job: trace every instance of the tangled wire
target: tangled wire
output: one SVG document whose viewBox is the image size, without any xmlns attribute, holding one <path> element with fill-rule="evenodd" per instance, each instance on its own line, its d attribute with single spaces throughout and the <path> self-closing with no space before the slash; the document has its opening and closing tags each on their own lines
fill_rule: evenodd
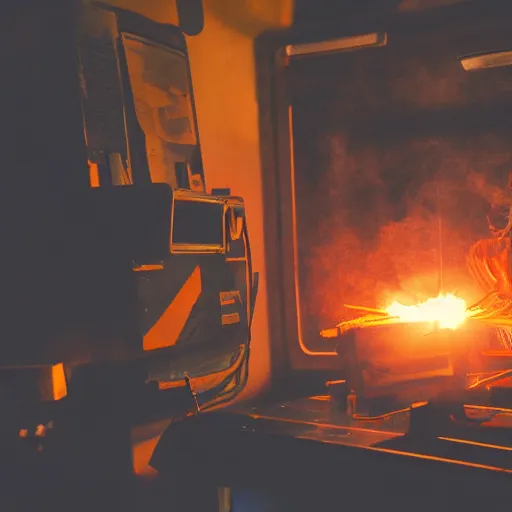
<svg viewBox="0 0 512 512">
<path fill-rule="evenodd" d="M 485 321 L 495 326 L 497 337 L 504 348 L 512 350 L 512 298 L 511 257 L 512 241 L 511 237 L 512 229 L 512 216 L 509 209 L 507 226 L 502 229 L 498 229 L 488 220 L 489 227 L 493 236 L 492 238 L 481 240 L 476 243 L 470 248 L 468 256 L 468 267 L 473 277 L 486 294 L 481 300 L 468 309 L 472 314 L 473 319 Z"/>
</svg>

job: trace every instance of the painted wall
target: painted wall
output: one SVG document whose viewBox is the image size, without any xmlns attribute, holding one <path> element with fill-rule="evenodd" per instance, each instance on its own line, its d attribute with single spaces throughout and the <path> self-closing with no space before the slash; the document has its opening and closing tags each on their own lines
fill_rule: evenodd
<svg viewBox="0 0 512 512">
<path fill-rule="evenodd" d="M 244 394 L 245 398 L 261 391 L 268 385 L 271 366 L 270 357 L 267 294 L 268 287 L 265 276 L 265 263 L 263 230 L 262 191 L 259 139 L 258 110 L 256 95 L 255 66 L 253 46 L 255 37 L 266 30 L 289 26 L 292 22 L 293 0 L 204 0 L 205 14 L 205 29 L 200 35 L 189 39 L 189 44 L 193 81 L 206 178 L 208 188 L 231 187 L 232 193 L 245 197 L 255 270 L 260 271 L 260 286 L 253 326 L 253 336 L 249 382 Z M 110 0 L 112 4 L 132 9 L 159 22 L 177 23 L 175 3 L 169 0 Z"/>
</svg>

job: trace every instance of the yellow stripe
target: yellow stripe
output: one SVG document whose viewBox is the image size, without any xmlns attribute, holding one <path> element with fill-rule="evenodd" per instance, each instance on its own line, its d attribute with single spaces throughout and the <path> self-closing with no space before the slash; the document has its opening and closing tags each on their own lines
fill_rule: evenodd
<svg viewBox="0 0 512 512">
<path fill-rule="evenodd" d="M 201 272 L 199 266 L 197 266 L 187 280 L 172 302 L 157 322 L 144 337 L 143 344 L 144 351 L 146 351 L 170 347 L 176 344 L 187 321 L 192 309 L 200 295 L 202 290 L 201 279 Z"/>
</svg>

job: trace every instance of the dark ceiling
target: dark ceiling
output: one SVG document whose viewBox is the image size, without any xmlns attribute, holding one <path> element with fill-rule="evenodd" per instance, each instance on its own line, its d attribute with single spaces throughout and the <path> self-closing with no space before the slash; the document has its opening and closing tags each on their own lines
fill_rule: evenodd
<svg viewBox="0 0 512 512">
<path fill-rule="evenodd" d="M 294 24 L 299 26 L 310 25 L 332 24 L 337 20 L 341 20 L 351 14 L 367 13 L 375 16 L 398 11 L 414 11 L 438 8 L 449 5 L 467 2 L 475 3 L 484 1 L 491 4 L 495 0 L 296 0 L 295 15 Z"/>
</svg>

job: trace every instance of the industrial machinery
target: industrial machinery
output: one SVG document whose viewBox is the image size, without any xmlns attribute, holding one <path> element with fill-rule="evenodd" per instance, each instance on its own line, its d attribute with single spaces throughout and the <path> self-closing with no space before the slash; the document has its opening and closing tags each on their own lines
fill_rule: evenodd
<svg viewBox="0 0 512 512">
<path fill-rule="evenodd" d="M 3 293 L 3 341 L 0 351 L 3 468 L 16 483 L 49 467 L 74 480 L 131 473 L 131 432 L 162 419 L 187 416 L 233 399 L 244 388 L 248 370 L 251 324 L 258 286 L 257 273 L 253 272 L 244 201 L 226 189 L 208 190 L 203 167 L 185 35 L 200 33 L 203 24 L 201 2 L 179 2 L 180 27 L 156 22 L 130 11 L 101 2 L 77 1 L 37 2 L 26 0 L 2 8 L 2 65 L 9 70 L 2 82 L 2 153 L 6 179 L 2 189 Z"/>
</svg>

